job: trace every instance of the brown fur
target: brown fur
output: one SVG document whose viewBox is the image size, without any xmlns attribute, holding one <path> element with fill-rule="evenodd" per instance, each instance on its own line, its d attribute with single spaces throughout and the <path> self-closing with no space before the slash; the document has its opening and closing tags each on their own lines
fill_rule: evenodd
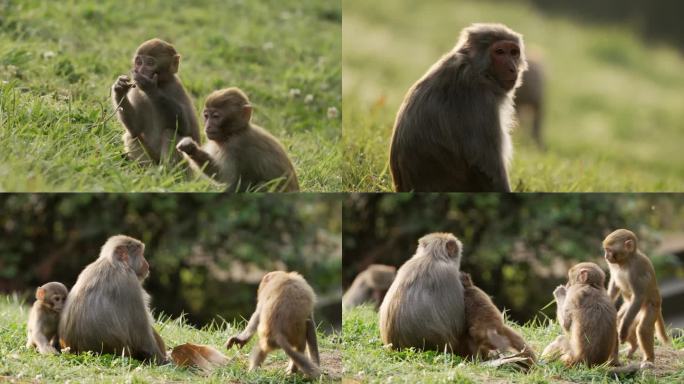
<svg viewBox="0 0 684 384">
<path fill-rule="evenodd" d="M 462 244 L 454 235 L 447 233 L 433 233 L 422 237 L 419 241 L 415 255 L 401 266 L 379 309 L 379 326 L 383 343 L 397 349 L 412 347 L 423 349 L 447 350 L 454 353 L 463 354 L 464 347 L 460 341 L 465 328 L 463 289 L 459 274 Z"/>
<path fill-rule="evenodd" d="M 194 169 L 228 186 L 228 191 L 244 191 L 254 189 L 273 189 L 286 192 L 298 191 L 299 187 L 294 168 L 281 143 L 266 130 L 250 122 L 252 111 L 249 99 L 239 88 L 228 88 L 210 93 L 204 105 L 205 131 L 209 140 L 202 148 L 192 138 L 184 138 L 177 146 L 178 151 L 185 154 Z"/>
<path fill-rule="evenodd" d="M 623 304 L 618 313 L 618 326 L 620 342 L 629 342 L 630 348 L 628 355 L 631 357 L 638 345 L 643 355 L 642 366 L 652 365 L 655 359 L 654 348 L 654 334 L 656 330 L 659 337 L 663 343 L 667 344 L 671 343 L 667 334 L 661 310 L 662 301 L 656 280 L 655 271 L 649 258 L 639 250 L 637 236 L 632 232 L 625 229 L 618 229 L 607 236 L 603 243 L 607 263 L 611 273 L 611 277 L 608 288 L 608 293 L 612 300 L 616 300 L 620 294 L 623 300 Z"/>
<path fill-rule="evenodd" d="M 390 149 L 390 165 L 395 191 L 422 191 L 426 192 L 455 191 L 471 192 L 488 191 L 509 192 L 508 165 L 513 152 L 509 132 L 512 122 L 513 104 L 512 100 L 513 90 L 520 85 L 522 72 L 526 69 L 523 41 L 521 35 L 500 24 L 475 24 L 463 30 L 456 46 L 432 66 L 425 75 L 410 88 L 397 114 Z M 500 68 L 491 49 L 493 45 L 502 42 L 510 42 L 519 46 L 519 56 L 510 63 L 517 73 L 515 82 L 501 85 Z"/>
<path fill-rule="evenodd" d="M 166 160 L 176 161 L 181 158 L 173 149 L 176 143 L 183 137 L 189 137 L 199 141 L 199 128 L 193 105 L 180 80 L 176 74 L 178 70 L 180 57 L 172 45 L 159 39 L 152 39 L 141 44 L 134 54 L 132 76 L 135 83 L 126 75 L 120 76 L 112 87 L 112 102 L 119 120 L 126 130 L 123 137 L 126 154 L 130 159 L 145 164 L 151 162 L 160 163 Z M 140 62 L 144 63 L 155 60 L 154 64 L 139 66 Z"/>
<path fill-rule="evenodd" d="M 63 347 L 67 347 L 74 353 L 89 351 L 100 353 L 125 354 L 141 360 L 151 360 L 161 364 L 166 362 L 165 347 L 163 341 L 152 327 L 153 320 L 149 308 L 149 296 L 142 287 L 142 282 L 149 274 L 149 265 L 144 257 L 144 243 L 128 236 L 118 235 L 109 238 L 102 248 L 99 258 L 82 271 L 67 298 L 66 304 L 61 316 L 59 328 L 60 341 Z"/>
<path fill-rule="evenodd" d="M 367 302 L 373 302 L 377 310 L 396 275 L 396 267 L 379 264 L 373 264 L 357 275 L 349 289 L 344 294 L 342 302 L 343 310 L 347 310 Z"/>
<path fill-rule="evenodd" d="M 36 299 L 30 311 L 27 329 L 27 348 L 36 347 L 41 354 L 54 354 L 58 353 L 59 344 L 58 341 L 58 331 L 59 317 L 64 305 L 68 292 L 67 288 L 61 283 L 57 282 L 50 282 L 38 288 L 35 295 Z"/>
<path fill-rule="evenodd" d="M 259 341 L 255 344 L 250 357 L 250 371 L 259 367 L 269 352 L 277 348 L 282 348 L 291 360 L 288 369 L 288 373 L 294 373 L 301 369 L 308 377 L 315 378 L 320 375 L 320 361 L 313 314 L 315 295 L 313 290 L 300 274 L 293 272 L 274 271 L 267 274 L 263 277 L 258 289 L 258 297 L 256 310 L 252 315 L 245 330 L 237 336 L 230 337 L 225 344 L 228 349 L 237 344 L 241 349 L 257 331 L 259 335 Z M 302 353 L 308 348 L 308 358 Z"/>
<path fill-rule="evenodd" d="M 212 347 L 204 345 L 199 345 L 191 343 L 187 343 L 174 347 L 171 353 L 171 358 L 176 365 L 183 367 L 196 367 L 204 371 L 210 371 L 219 366 L 227 364 L 228 360 L 226 357 L 217 350 Z"/>
<path fill-rule="evenodd" d="M 540 57 L 533 57 L 527 56 L 528 69 L 523 74 L 523 78 L 522 85 L 515 91 L 515 106 L 517 115 L 520 116 L 523 110 L 527 110 L 532 121 L 532 125 L 531 134 L 536 144 L 540 148 L 544 149 L 544 141 L 542 135 L 542 124 L 544 116 L 545 102 L 545 80 L 544 67 Z"/>
<path fill-rule="evenodd" d="M 543 357 L 551 359 L 559 357 L 568 366 L 584 363 L 590 366 L 603 364 L 607 362 L 618 366 L 618 359 L 616 321 L 617 316 L 615 308 L 609 299 L 604 286 L 605 274 L 595 263 L 583 262 L 572 267 L 568 273 L 568 282 L 566 286 L 558 286 L 554 292 L 557 304 L 557 316 L 564 333 L 546 347 L 543 353 Z"/>
<path fill-rule="evenodd" d="M 466 322 L 468 348 L 470 353 L 481 358 L 487 358 L 490 352 L 494 350 L 504 353 L 511 348 L 528 356 L 534 361 L 536 359 L 534 351 L 524 341 L 520 335 L 504 323 L 503 316 L 487 294 L 473 283 L 469 274 L 462 272 L 460 277 L 464 288 L 465 318 Z"/>
</svg>

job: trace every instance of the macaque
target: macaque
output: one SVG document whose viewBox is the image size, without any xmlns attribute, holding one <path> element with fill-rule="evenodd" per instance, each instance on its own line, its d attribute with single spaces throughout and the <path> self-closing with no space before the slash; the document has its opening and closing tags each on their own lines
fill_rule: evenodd
<svg viewBox="0 0 684 384">
<path fill-rule="evenodd" d="M 379 314 L 379 327 L 383 343 L 395 349 L 409 348 L 444 350 L 457 354 L 467 354 L 461 339 L 465 330 L 465 315 L 463 289 L 459 273 L 462 244 L 452 233 L 433 233 L 420 237 L 415 255 L 401 266 L 380 307 Z"/>
<path fill-rule="evenodd" d="M 648 257 L 638 249 L 638 237 L 632 232 L 625 229 L 618 229 L 607 236 L 603 242 L 603 246 L 611 277 L 608 287 L 608 294 L 614 302 L 620 294 L 623 300 L 623 304 L 618 313 L 618 321 L 619 339 L 621 343 L 629 342 L 631 348 L 627 354 L 631 357 L 638 345 L 643 355 L 641 368 L 653 367 L 655 357 L 654 350 L 654 334 L 656 330 L 661 341 L 666 344 L 670 344 L 661 310 L 662 299 L 659 291 L 653 266 Z"/>
<path fill-rule="evenodd" d="M 246 94 L 238 88 L 228 88 L 214 92 L 207 97 L 203 114 L 205 121 L 205 132 L 209 141 L 201 148 L 194 138 L 186 137 L 178 143 L 177 150 L 185 155 L 194 169 L 228 186 L 228 190 L 232 192 L 264 189 L 288 192 L 298 191 L 299 187 L 294 168 L 283 147 L 277 139 L 264 129 L 250 122 L 252 114 L 252 107 Z"/>
<path fill-rule="evenodd" d="M 158 164 L 167 160 L 176 161 L 181 159 L 174 149 L 177 142 L 184 137 L 199 140 L 199 128 L 193 105 L 177 74 L 179 68 L 180 56 L 172 45 L 159 39 L 153 39 L 145 42 L 138 47 L 133 58 L 132 79 L 125 75 L 119 76 L 112 88 L 112 102 L 119 120 L 126 130 L 123 136 L 125 150 L 129 159 L 145 164 L 153 163 Z"/>
<path fill-rule="evenodd" d="M 474 24 L 462 31 L 456 47 L 440 59 L 409 90 L 397 114 L 390 149 L 390 167 L 395 191 L 446 192 L 511 192 L 508 169 L 512 153 L 512 144 L 509 134 L 514 110 L 512 97 L 515 89 L 521 84 L 521 74 L 527 67 L 522 36 L 501 24 Z"/>
<path fill-rule="evenodd" d="M 296 272 L 273 271 L 266 274 L 262 279 L 258 288 L 256 309 L 250 319 L 246 328 L 238 335 L 229 338 L 224 346 L 229 349 L 235 344 L 241 349 L 257 331 L 260 338 L 251 351 L 249 370 L 251 371 L 259 367 L 265 359 L 267 354 L 278 347 L 283 349 L 290 359 L 290 363 L 287 369 L 288 373 L 294 373 L 300 370 L 310 378 L 316 378 L 321 374 L 319 366 L 320 362 L 313 312 L 315 297 L 314 291 L 301 275 Z M 303 353 L 308 347 L 308 358 Z"/>
<path fill-rule="evenodd" d="M 28 327 L 27 348 L 36 347 L 41 354 L 57 354 L 59 349 L 58 336 L 58 327 L 60 314 L 63 308 L 69 290 L 62 283 L 56 282 L 51 282 L 37 288 L 35 295 L 36 299 L 31 309 L 28 322 Z"/>
<path fill-rule="evenodd" d="M 504 324 L 503 316 L 487 294 L 473 283 L 471 277 L 468 273 L 461 272 L 460 278 L 464 289 L 465 317 L 468 347 L 470 353 L 481 358 L 487 358 L 492 350 L 504 353 L 512 347 L 516 352 L 520 352 L 530 357 L 533 362 L 536 358 L 534 351 L 526 344 L 521 336 L 508 326 Z"/>
<path fill-rule="evenodd" d="M 527 109 L 532 121 L 532 128 L 531 133 L 537 147 L 543 149 L 544 145 L 542 134 L 542 124 L 544 112 L 544 102 L 545 98 L 544 85 L 545 81 L 544 70 L 540 57 L 532 57 L 528 56 L 527 59 L 528 68 L 523 75 L 522 85 L 515 91 L 515 106 L 516 112 L 520 119 L 521 112 Z"/>
<path fill-rule="evenodd" d="M 568 273 L 568 283 L 557 287 L 553 292 L 557 305 L 557 318 L 562 328 L 564 333 L 546 347 L 542 354 L 543 358 L 554 359 L 559 357 L 566 366 L 571 366 L 581 363 L 591 366 L 603 364 L 607 362 L 613 365 L 619 365 L 616 324 L 617 320 L 617 313 L 604 288 L 605 274 L 595 263 L 583 262 L 572 267 Z"/>
<path fill-rule="evenodd" d="M 352 284 L 343 297 L 342 304 L 344 311 L 367 302 L 373 302 L 376 308 L 378 308 L 396 275 L 396 267 L 379 264 L 373 264 L 357 275 Z"/>
<path fill-rule="evenodd" d="M 206 372 L 211 372 L 214 368 L 228 364 L 228 359 L 221 353 L 212 347 L 205 345 L 201 345 L 190 343 L 186 343 L 173 348 L 171 352 L 171 359 L 177 366 L 184 367 L 196 367 Z"/>
<path fill-rule="evenodd" d="M 60 342 L 63 348 L 68 348 L 73 353 L 88 351 L 99 353 L 123 354 L 141 360 L 150 360 L 160 364 L 167 362 L 164 342 L 152 327 L 153 320 L 149 308 L 150 297 L 142 287 L 142 283 L 149 273 L 149 265 L 144 256 L 144 243 L 128 236 L 118 235 L 109 238 L 102 248 L 98 259 L 86 267 L 79 275 L 76 283 L 67 297 L 66 304 L 62 312 L 59 327 Z"/>
</svg>

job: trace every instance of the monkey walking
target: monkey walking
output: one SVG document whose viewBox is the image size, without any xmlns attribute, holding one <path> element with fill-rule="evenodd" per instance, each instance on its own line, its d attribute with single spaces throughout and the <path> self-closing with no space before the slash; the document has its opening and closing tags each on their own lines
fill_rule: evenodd
<svg viewBox="0 0 684 384">
<path fill-rule="evenodd" d="M 662 299 L 659 291 L 653 266 L 648 257 L 638 249 L 638 237 L 632 232 L 625 229 L 618 229 L 607 236 L 603 241 L 604 255 L 609 267 L 611 276 L 608 288 L 608 294 L 613 302 L 621 295 L 623 299 L 623 303 L 618 313 L 618 323 L 619 339 L 621 343 L 629 342 L 630 346 L 627 357 L 631 357 L 638 346 L 643 354 L 641 368 L 648 368 L 653 367 L 655 359 L 654 346 L 654 335 L 655 331 L 663 343 L 671 345 L 666 329 L 662 314 Z"/>
<path fill-rule="evenodd" d="M 260 366 L 269 352 L 277 348 L 282 348 L 291 360 L 287 369 L 288 373 L 294 373 L 300 370 L 311 378 L 317 378 L 321 373 L 319 366 L 320 362 L 315 325 L 313 319 L 313 311 L 315 296 L 313 290 L 300 274 L 293 272 L 274 271 L 266 274 L 262 279 L 258 288 L 256 309 L 243 332 L 236 336 L 230 337 L 225 344 L 229 350 L 234 344 L 241 348 L 249 341 L 256 331 L 259 335 L 259 341 L 254 345 L 250 358 L 249 370 L 252 371 Z M 302 353 L 308 348 L 308 358 Z"/>
<path fill-rule="evenodd" d="M 522 73 L 527 67 L 522 36 L 501 24 L 475 24 L 463 30 L 455 47 L 432 66 L 409 90 L 397 114 L 390 145 L 390 167 L 395 191 L 450 192 L 511 192 L 508 170 L 513 151 L 509 131 L 513 122 L 513 92 L 521 83 Z"/>
<path fill-rule="evenodd" d="M 30 311 L 27 329 L 28 331 L 26 348 L 36 347 L 41 354 L 57 354 L 59 349 L 58 330 L 59 318 L 69 291 L 62 283 L 56 282 L 51 282 L 38 287 L 35 295 L 36 299 Z"/>
</svg>

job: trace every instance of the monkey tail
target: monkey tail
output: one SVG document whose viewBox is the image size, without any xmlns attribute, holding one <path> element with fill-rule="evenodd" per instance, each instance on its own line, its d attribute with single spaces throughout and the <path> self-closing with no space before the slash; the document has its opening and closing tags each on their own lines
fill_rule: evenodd
<svg viewBox="0 0 684 384">
<path fill-rule="evenodd" d="M 656 321 L 656 330 L 658 338 L 665 344 L 671 346 L 672 344 L 667 334 L 666 328 L 662 314 L 662 311 L 659 311 Z"/>
<path fill-rule="evenodd" d="M 275 341 L 283 350 L 294 362 L 296 366 L 300 368 L 306 375 L 312 378 L 317 378 L 320 374 L 320 369 L 310 360 L 303 354 L 295 350 L 292 346 L 287 339 L 284 334 L 280 333 L 275 336 Z"/>
<path fill-rule="evenodd" d="M 633 374 L 639 371 L 640 367 L 639 364 L 634 363 L 625 366 L 615 367 L 611 367 L 608 371 L 610 374 L 617 375 Z"/>
</svg>

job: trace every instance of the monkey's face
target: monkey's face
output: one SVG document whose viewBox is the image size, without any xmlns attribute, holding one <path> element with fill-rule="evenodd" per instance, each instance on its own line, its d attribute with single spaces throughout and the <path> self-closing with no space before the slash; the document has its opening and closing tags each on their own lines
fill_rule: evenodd
<svg viewBox="0 0 684 384">
<path fill-rule="evenodd" d="M 230 136 L 230 135 L 238 132 L 244 128 L 248 123 L 240 108 L 224 107 L 219 108 L 206 106 L 203 112 L 203 116 L 205 120 L 205 132 L 208 139 L 221 142 L 227 140 Z"/>
<path fill-rule="evenodd" d="M 489 49 L 490 63 L 490 73 L 495 79 L 501 88 L 507 91 L 512 90 L 515 86 L 518 78 L 521 61 L 521 52 L 518 43 L 510 40 L 504 40 L 493 43 Z"/>
<path fill-rule="evenodd" d="M 44 302 L 45 303 L 54 311 L 59 312 L 63 309 L 66 297 L 67 296 L 63 294 L 58 292 L 54 292 L 56 293 L 49 294 Z"/>
<path fill-rule="evenodd" d="M 160 71 L 160 64 L 157 58 L 153 56 L 138 54 L 134 59 L 134 66 L 133 68 L 134 72 L 139 73 L 147 77 L 151 77 L 155 74 L 159 75 Z"/>
</svg>

